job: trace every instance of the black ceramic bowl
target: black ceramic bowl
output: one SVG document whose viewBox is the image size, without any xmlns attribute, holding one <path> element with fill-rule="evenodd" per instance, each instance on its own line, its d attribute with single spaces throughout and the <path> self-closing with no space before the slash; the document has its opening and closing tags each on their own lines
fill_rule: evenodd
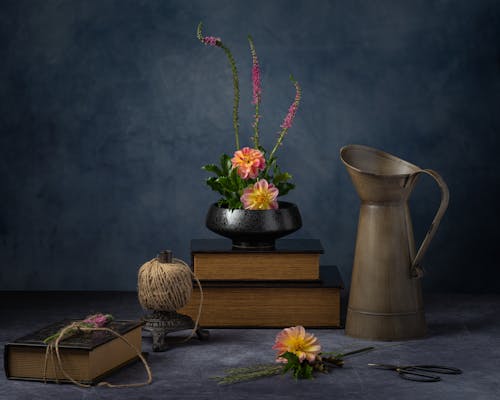
<svg viewBox="0 0 500 400">
<path fill-rule="evenodd" d="M 232 239 L 233 247 L 240 248 L 273 248 L 275 244 L 275 240 L 296 231 L 301 228 L 302 224 L 301 216 L 297 206 L 295 204 L 287 202 L 279 202 L 279 208 L 275 210 L 257 210 L 231 209 L 220 207 L 216 204 L 212 204 L 208 211 L 206 218 L 206 225 L 208 229 L 222 236 Z"/>
</svg>

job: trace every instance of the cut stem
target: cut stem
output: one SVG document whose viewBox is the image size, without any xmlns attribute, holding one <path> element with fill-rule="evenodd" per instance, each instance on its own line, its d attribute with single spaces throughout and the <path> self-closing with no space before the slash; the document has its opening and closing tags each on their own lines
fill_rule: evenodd
<svg viewBox="0 0 500 400">
<path fill-rule="evenodd" d="M 239 82 L 237 69 L 235 61 L 228 47 L 226 47 L 221 41 L 220 46 L 224 51 L 227 57 L 231 67 L 232 72 L 233 84 L 234 95 L 233 102 L 233 125 L 235 133 L 235 140 L 236 148 L 238 151 L 240 147 L 239 142 L 239 119 L 238 114 L 240 97 L 239 88 Z"/>
<path fill-rule="evenodd" d="M 240 95 L 239 90 L 239 83 L 238 74 L 235 61 L 229 48 L 224 45 L 220 39 L 220 38 L 211 36 L 209 37 L 204 37 L 202 31 L 202 22 L 199 22 L 197 29 L 197 38 L 204 44 L 209 44 L 212 46 L 216 46 L 221 47 L 224 51 L 227 57 L 231 67 L 232 74 L 234 95 L 233 104 L 233 125 L 235 133 L 235 142 L 237 151 L 240 148 L 239 143 L 239 119 L 238 115 Z"/>
</svg>

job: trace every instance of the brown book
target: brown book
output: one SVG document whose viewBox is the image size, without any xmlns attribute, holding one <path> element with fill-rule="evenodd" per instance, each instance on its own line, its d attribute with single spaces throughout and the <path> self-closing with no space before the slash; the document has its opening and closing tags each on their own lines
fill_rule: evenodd
<svg viewBox="0 0 500 400">
<path fill-rule="evenodd" d="M 101 331 L 99 332 L 81 333 L 61 341 L 59 347 L 64 369 L 72 378 L 82 383 L 94 384 L 110 373 L 138 358 L 136 351 L 119 338 L 108 332 Z M 4 353 L 5 372 L 8 379 L 39 380 L 44 380 L 44 367 L 46 346 L 43 340 L 56 332 L 73 321 L 66 320 L 51 325 L 4 345 Z M 141 347 L 141 329 L 142 323 L 137 321 L 112 321 L 106 325 L 122 335 L 140 351 Z M 67 381 L 59 367 L 55 356 L 48 358 L 45 377 L 48 381 Z"/>
<path fill-rule="evenodd" d="M 340 327 L 340 292 L 343 286 L 340 276 L 336 267 L 332 266 L 321 266 L 321 281 L 267 281 L 241 281 L 237 282 L 223 281 L 201 281 L 204 296 L 200 321 L 200 326 L 218 328 L 241 327 L 262 328 L 267 327 L 280 328 L 298 325 L 302 325 L 306 327 Z M 199 291 L 196 287 L 189 303 L 179 312 L 196 318 L 200 299 Z"/>
<path fill-rule="evenodd" d="M 274 249 L 255 250 L 233 249 L 230 241 L 215 239 L 200 239 L 191 241 L 192 262 L 195 275 L 201 280 L 234 280 L 238 281 L 245 280 L 319 280 L 319 260 L 323 250 L 319 240 L 294 239 L 277 241 Z"/>
</svg>

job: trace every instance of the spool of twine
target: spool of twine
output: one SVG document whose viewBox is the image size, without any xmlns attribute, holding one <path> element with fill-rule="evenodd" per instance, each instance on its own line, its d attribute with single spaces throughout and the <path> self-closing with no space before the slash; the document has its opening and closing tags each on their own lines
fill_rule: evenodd
<svg viewBox="0 0 500 400">
<path fill-rule="evenodd" d="M 189 266 L 183 261 L 172 257 L 171 252 L 167 250 L 160 253 L 158 257 L 147 262 L 140 267 L 138 275 L 138 296 L 140 304 L 143 308 L 157 311 L 175 311 L 180 309 L 185 306 L 191 297 L 192 291 L 192 278 L 193 274 Z"/>
</svg>

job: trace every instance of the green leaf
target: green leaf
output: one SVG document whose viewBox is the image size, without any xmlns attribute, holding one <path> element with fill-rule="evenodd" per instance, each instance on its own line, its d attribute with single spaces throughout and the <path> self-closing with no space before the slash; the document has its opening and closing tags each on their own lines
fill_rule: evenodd
<svg viewBox="0 0 500 400">
<path fill-rule="evenodd" d="M 202 167 L 202 169 L 206 171 L 215 173 L 216 175 L 221 176 L 223 173 L 221 169 L 214 164 L 208 164 Z"/>
<path fill-rule="evenodd" d="M 222 175 L 226 175 L 225 176 L 229 175 L 229 173 L 232 167 L 231 158 L 226 154 L 222 154 L 220 161 L 222 171 Z"/>
<path fill-rule="evenodd" d="M 228 207 L 231 209 L 238 209 L 242 207 L 242 204 L 239 198 L 234 198 L 228 199 Z"/>
<path fill-rule="evenodd" d="M 279 357 L 281 357 L 287 360 L 287 362 L 284 367 L 283 372 L 284 373 L 288 372 L 290 370 L 295 370 L 300 364 L 299 358 L 293 353 L 290 352 L 286 352 Z"/>
<path fill-rule="evenodd" d="M 218 192 L 222 194 L 222 188 L 219 182 L 218 183 L 218 178 L 214 177 L 210 177 L 206 179 L 206 181 L 207 185 L 213 190 Z"/>
<path fill-rule="evenodd" d="M 302 376 L 303 379 L 312 379 L 313 377 L 313 368 L 309 363 L 305 362 L 304 364 Z"/>
<path fill-rule="evenodd" d="M 288 360 L 283 369 L 283 374 L 287 373 L 288 371 L 292 371 L 292 376 L 296 379 L 312 379 L 314 370 L 312 366 L 305 360 L 301 363 L 299 359 L 295 354 L 290 352 L 287 352 L 280 356 Z"/>
<path fill-rule="evenodd" d="M 234 188 L 239 188 L 241 179 L 238 174 L 236 169 L 232 169 L 229 175 L 230 180 L 233 187 Z"/>
<path fill-rule="evenodd" d="M 279 196 L 283 196 L 285 195 L 291 190 L 295 188 L 295 184 L 286 182 L 285 183 L 281 183 L 275 186 L 278 188 L 279 192 Z"/>
<path fill-rule="evenodd" d="M 291 179 L 292 179 L 292 175 L 291 175 L 288 173 L 282 173 L 274 175 L 273 180 L 273 182 L 275 186 L 280 183 L 283 182 L 285 182 Z"/>
<path fill-rule="evenodd" d="M 223 188 L 227 190 L 231 190 L 231 181 L 229 177 L 227 176 L 223 176 L 216 178 L 216 179 L 221 186 Z"/>
</svg>

